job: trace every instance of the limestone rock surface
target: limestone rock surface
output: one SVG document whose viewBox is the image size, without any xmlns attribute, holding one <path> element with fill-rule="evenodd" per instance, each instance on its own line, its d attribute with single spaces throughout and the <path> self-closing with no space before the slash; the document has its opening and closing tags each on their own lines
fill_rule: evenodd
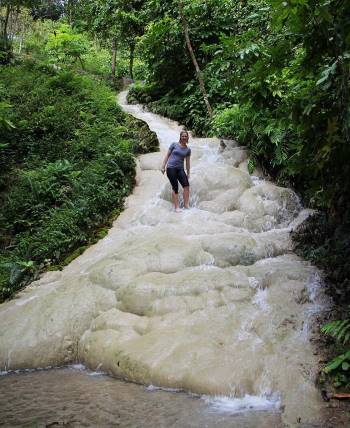
<svg viewBox="0 0 350 428">
<path fill-rule="evenodd" d="M 320 402 L 314 383 L 317 363 L 310 340 L 311 315 L 321 309 L 317 269 L 293 254 L 289 235 L 292 225 L 306 217 L 294 192 L 249 175 L 246 167 L 247 151 L 232 144 L 220 149 L 218 139 L 192 139 L 191 209 L 176 213 L 172 209 L 170 185 L 160 171 L 162 159 L 170 143 L 177 140 L 181 128 L 175 123 L 144 111 L 138 106 L 124 106 L 129 112 L 147 121 L 151 129 L 157 131 L 162 152 L 142 155 L 139 160 L 138 183 L 133 193 L 126 201 L 126 208 L 116 221 L 106 237 L 90 248 L 61 272 L 48 273 L 13 300 L 0 306 L 0 369 L 37 368 L 79 361 L 90 367 L 130 381 L 182 389 L 201 394 L 215 394 L 280 396 L 284 409 L 285 420 L 291 424 L 299 417 L 311 423 L 317 419 Z"/>
</svg>

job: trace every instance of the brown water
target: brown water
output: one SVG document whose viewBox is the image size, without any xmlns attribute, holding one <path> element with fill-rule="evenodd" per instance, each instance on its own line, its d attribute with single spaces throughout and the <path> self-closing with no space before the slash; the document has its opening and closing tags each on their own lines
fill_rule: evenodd
<svg viewBox="0 0 350 428">
<path fill-rule="evenodd" d="M 182 427 L 253 428 L 257 427 L 262 428 L 281 427 L 280 413 L 262 411 L 239 413 L 237 408 L 229 410 L 218 410 L 215 405 L 198 396 L 191 396 L 182 392 L 169 392 L 120 381 L 107 376 L 77 369 L 65 368 L 0 376 L 0 426 L 47 427 L 63 426 L 68 427 L 86 427 L 90 426 L 107 427 Z"/>
</svg>

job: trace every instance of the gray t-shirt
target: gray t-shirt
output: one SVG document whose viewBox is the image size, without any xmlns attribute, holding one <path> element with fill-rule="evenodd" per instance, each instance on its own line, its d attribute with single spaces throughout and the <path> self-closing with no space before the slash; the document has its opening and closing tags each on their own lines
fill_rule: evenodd
<svg viewBox="0 0 350 428">
<path fill-rule="evenodd" d="M 168 168 L 183 168 L 184 166 L 184 160 L 186 157 L 191 155 L 191 149 L 188 147 L 183 147 L 178 143 L 172 143 L 169 148 L 170 152 L 171 152 L 167 165 Z"/>
</svg>

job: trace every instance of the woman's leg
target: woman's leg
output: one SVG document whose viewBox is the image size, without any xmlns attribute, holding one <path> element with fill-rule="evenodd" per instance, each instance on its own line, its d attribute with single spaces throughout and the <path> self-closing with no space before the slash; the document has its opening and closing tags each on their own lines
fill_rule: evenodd
<svg viewBox="0 0 350 428">
<path fill-rule="evenodd" d="M 179 181 L 183 188 L 184 200 L 184 206 L 187 210 L 189 207 L 189 200 L 190 188 L 188 179 L 186 174 L 184 170 L 180 170 L 178 171 L 178 175 L 177 177 Z"/>
<path fill-rule="evenodd" d="M 174 205 L 175 211 L 178 211 L 179 210 L 179 206 L 178 193 L 175 193 L 173 190 L 172 195 L 172 197 Z"/>
<path fill-rule="evenodd" d="M 190 186 L 186 186 L 185 188 L 184 186 L 184 205 L 187 210 L 190 206 Z"/>
<path fill-rule="evenodd" d="M 175 211 L 179 211 L 178 189 L 178 187 L 177 172 L 175 168 L 167 168 L 166 173 L 167 171 L 167 176 L 171 184 L 172 188 L 172 196 L 173 204 L 174 202 Z"/>
<path fill-rule="evenodd" d="M 184 187 L 183 191 L 184 195 L 184 206 L 187 210 L 189 207 L 189 192 L 190 194 L 189 190 L 190 188 L 191 187 L 188 186 Z"/>
</svg>

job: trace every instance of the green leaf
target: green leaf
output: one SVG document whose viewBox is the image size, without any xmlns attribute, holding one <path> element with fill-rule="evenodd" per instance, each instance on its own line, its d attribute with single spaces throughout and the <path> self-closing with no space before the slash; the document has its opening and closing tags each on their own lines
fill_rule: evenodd
<svg viewBox="0 0 350 428">
<path fill-rule="evenodd" d="M 329 363 L 328 363 L 324 369 L 324 372 L 328 373 L 338 368 L 344 361 L 349 360 L 350 360 L 350 351 L 348 351 L 344 354 L 342 354 L 336 357 Z"/>
<path fill-rule="evenodd" d="M 34 266 L 34 262 L 30 260 L 31 261 L 23 261 L 17 262 L 18 265 L 23 267 L 27 269 L 28 268 L 32 268 Z"/>
<path fill-rule="evenodd" d="M 337 61 L 333 61 L 335 62 L 330 66 L 325 69 L 321 74 L 321 78 L 316 82 L 316 86 L 318 86 L 325 82 L 329 77 L 335 73 L 337 64 Z"/>
<path fill-rule="evenodd" d="M 255 168 L 255 164 L 253 160 L 251 159 L 249 159 L 247 167 L 248 167 L 248 171 L 250 175 L 254 172 Z"/>
<path fill-rule="evenodd" d="M 350 366 L 350 364 L 349 363 L 345 361 L 345 362 L 342 363 L 342 369 L 344 370 L 348 370 Z"/>
<path fill-rule="evenodd" d="M 10 128 L 14 129 L 16 128 L 14 124 L 9 120 L 5 119 L 5 123 L 9 129 Z"/>
</svg>

